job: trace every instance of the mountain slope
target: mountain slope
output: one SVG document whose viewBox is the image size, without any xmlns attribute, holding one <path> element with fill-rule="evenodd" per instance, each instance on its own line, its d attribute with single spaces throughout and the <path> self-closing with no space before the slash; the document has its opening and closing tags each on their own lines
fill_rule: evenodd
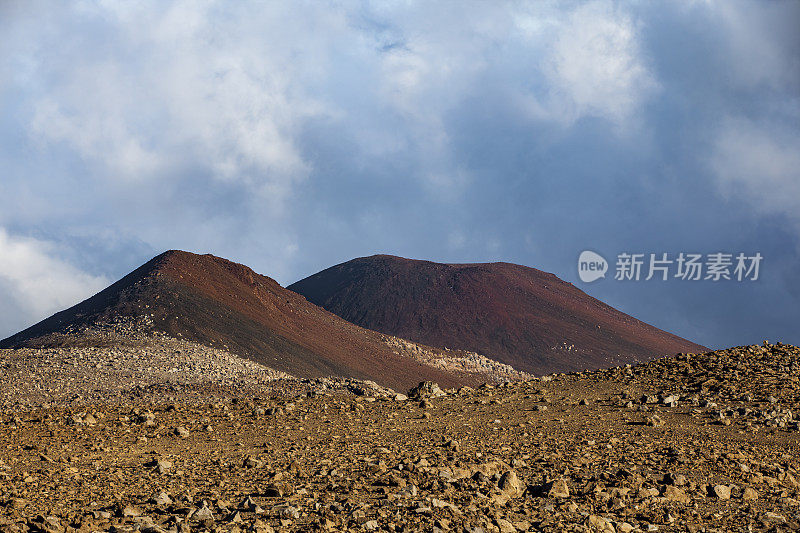
<svg viewBox="0 0 800 533">
<path fill-rule="evenodd" d="M 386 343 L 383 335 L 360 328 L 310 303 L 304 298 L 244 266 L 221 258 L 178 251 L 171 251 L 160 255 L 94 296 L 27 329 L 0 342 L 0 348 L 41 346 L 82 342 L 80 331 L 90 326 L 134 321 L 142 333 L 161 332 L 170 336 L 228 350 L 278 370 L 302 377 L 317 377 L 331 375 L 371 380 L 398 389 L 404 389 L 423 380 L 433 380 L 447 386 L 475 380 L 461 377 L 398 355 Z"/>
<path fill-rule="evenodd" d="M 597 368 L 642 360 L 669 353 L 705 351 L 703 347 L 642 322 L 595 299 L 554 275 L 528 267 L 506 263 L 474 264 L 443 264 L 384 255 L 376 255 L 352 260 L 329 268 L 288 286 L 312 302 L 360 326 L 433 346 L 475 351 L 526 372 L 540 373 Z"/>
</svg>

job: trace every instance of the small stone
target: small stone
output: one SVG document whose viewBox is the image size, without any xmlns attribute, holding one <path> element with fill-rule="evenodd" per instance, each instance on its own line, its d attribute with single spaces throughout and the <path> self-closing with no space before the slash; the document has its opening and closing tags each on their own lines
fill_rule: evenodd
<svg viewBox="0 0 800 533">
<path fill-rule="evenodd" d="M 172 500 L 166 492 L 160 491 L 153 499 L 153 503 L 157 505 L 162 505 L 162 506 L 171 504 Z"/>
<path fill-rule="evenodd" d="M 262 521 L 257 519 L 253 524 L 249 530 L 253 533 L 275 533 L 271 525 L 267 524 Z"/>
<path fill-rule="evenodd" d="M 686 485 L 687 481 L 686 477 L 682 474 L 669 473 L 664 476 L 664 483 L 667 485 L 672 485 L 680 487 Z"/>
<path fill-rule="evenodd" d="M 446 395 L 437 383 L 429 381 L 419 382 L 419 385 L 409 390 L 408 397 L 416 399 L 435 398 Z"/>
<path fill-rule="evenodd" d="M 153 468 L 161 474 L 165 473 L 173 467 L 173 463 L 165 459 L 161 458 L 155 458 L 144 465 L 148 467 Z"/>
<path fill-rule="evenodd" d="M 24 499 L 20 498 L 11 498 L 8 505 L 13 509 L 22 509 L 28 505 L 28 501 Z"/>
<path fill-rule="evenodd" d="M 177 426 L 173 431 L 174 435 L 178 436 L 180 438 L 187 438 L 189 435 L 189 430 L 182 426 Z"/>
<path fill-rule="evenodd" d="M 662 400 L 662 404 L 667 406 L 671 406 L 673 407 L 677 405 L 679 398 L 677 395 L 667 395 L 669 396 L 665 396 Z"/>
<path fill-rule="evenodd" d="M 567 483 L 563 478 L 559 478 L 549 484 L 547 495 L 552 498 L 568 498 L 570 494 L 569 489 Z"/>
<path fill-rule="evenodd" d="M 41 523 L 39 527 L 43 533 L 63 533 L 67 529 L 63 526 L 58 518 L 54 516 L 47 516 Z"/>
<path fill-rule="evenodd" d="M 775 513 L 771 511 L 766 511 L 763 516 L 766 521 L 781 522 L 785 522 L 786 518 L 783 516 L 779 514 Z"/>
<path fill-rule="evenodd" d="M 139 508 L 131 505 L 127 505 L 121 509 L 121 517 L 136 517 L 141 516 L 142 512 Z"/>
<path fill-rule="evenodd" d="M 153 502 L 155 505 L 164 506 L 171 504 L 173 501 L 167 493 L 162 491 L 157 495 L 153 498 Z"/>
<path fill-rule="evenodd" d="M 497 526 L 501 533 L 516 533 L 517 529 L 511 522 L 503 518 L 499 518 L 495 520 L 496 527 Z"/>
<path fill-rule="evenodd" d="M 140 424 L 147 426 L 155 426 L 155 416 L 151 411 L 146 411 L 146 412 L 136 417 L 135 421 Z"/>
<path fill-rule="evenodd" d="M 714 495 L 721 500 L 726 500 L 730 499 L 731 495 L 731 488 L 725 485 L 719 484 L 714 486 L 712 490 Z"/>
<path fill-rule="evenodd" d="M 263 465 L 263 461 L 251 456 L 247 456 L 243 462 L 243 466 L 247 468 L 262 468 L 264 464 Z"/>
<path fill-rule="evenodd" d="M 281 518 L 290 519 L 295 519 L 299 518 L 299 510 L 291 505 L 285 505 L 283 506 L 279 506 L 275 509 Z"/>
<path fill-rule="evenodd" d="M 681 489 L 673 485 L 666 485 L 664 491 L 663 495 L 666 499 L 671 501 L 675 501 L 686 504 L 690 503 L 690 499 L 686 493 Z"/>
<path fill-rule="evenodd" d="M 192 514 L 191 518 L 198 521 L 213 520 L 213 514 L 210 508 L 208 507 L 207 502 L 204 501 L 201 507 Z"/>
<path fill-rule="evenodd" d="M 758 499 L 759 495 L 757 491 L 754 489 L 750 487 L 746 487 L 743 491 L 742 496 L 743 499 L 749 501 Z"/>
<path fill-rule="evenodd" d="M 258 506 L 249 495 L 246 499 L 239 504 L 239 508 L 253 513 Z"/>
<path fill-rule="evenodd" d="M 587 525 L 591 531 L 600 532 L 608 532 L 615 533 L 615 529 L 610 521 L 598 515 L 590 515 L 587 520 Z"/>
<path fill-rule="evenodd" d="M 647 488 L 643 487 L 639 489 L 637 494 L 637 498 L 642 500 L 657 496 L 658 496 L 659 492 L 657 488 Z"/>
<path fill-rule="evenodd" d="M 514 498 L 522 495 L 525 489 L 525 487 L 518 477 L 514 470 L 509 470 L 502 475 L 499 481 L 499 489 L 510 497 Z"/>
</svg>

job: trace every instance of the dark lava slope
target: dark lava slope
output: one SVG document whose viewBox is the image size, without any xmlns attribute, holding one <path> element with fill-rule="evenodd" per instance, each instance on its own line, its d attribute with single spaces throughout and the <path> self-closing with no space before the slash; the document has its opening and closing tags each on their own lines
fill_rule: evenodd
<svg viewBox="0 0 800 533">
<path fill-rule="evenodd" d="M 475 351 L 524 371 L 535 373 L 591 369 L 650 359 L 664 354 L 705 351 L 701 346 L 640 321 L 601 302 L 552 274 L 527 267 L 508 263 L 470 264 L 443 264 L 384 255 L 376 255 L 352 260 L 329 268 L 289 286 L 312 302 L 359 326 L 433 346 Z"/>
<path fill-rule="evenodd" d="M 401 391 L 423 380 L 434 380 L 446 387 L 473 380 L 460 378 L 441 370 L 395 354 L 381 339 L 381 334 L 358 327 L 314 305 L 301 296 L 282 287 L 272 279 L 255 273 L 249 267 L 210 255 L 200 255 L 179 251 L 169 251 L 158 256 L 96 295 L 0 342 L 0 348 L 77 344 L 83 342 L 79 333 L 88 326 L 116 323 L 133 318 L 144 332 L 163 332 L 170 336 L 228 350 L 276 369 L 303 377 L 340 376 L 372 380 Z"/>
</svg>

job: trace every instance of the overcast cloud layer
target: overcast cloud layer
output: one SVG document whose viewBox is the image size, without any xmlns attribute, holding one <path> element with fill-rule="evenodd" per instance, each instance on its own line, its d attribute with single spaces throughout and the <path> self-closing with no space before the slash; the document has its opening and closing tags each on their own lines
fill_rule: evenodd
<svg viewBox="0 0 800 533">
<path fill-rule="evenodd" d="M 337 2 L 333 3 L 145 2 L 0 3 L 0 338 L 90 295 L 167 248 L 217 254 L 244 263 L 284 284 L 355 256 L 385 253 L 450 262 L 509 261 L 551 271 L 622 311 L 713 348 L 775 339 L 800 344 L 800 42 L 798 2 L 693 1 L 689 2 Z M 619 252 L 760 252 L 765 259 L 757 282 L 615 281 L 612 276 L 588 285 L 577 280 L 576 259 L 583 249 L 597 250 L 613 262 Z"/>
</svg>

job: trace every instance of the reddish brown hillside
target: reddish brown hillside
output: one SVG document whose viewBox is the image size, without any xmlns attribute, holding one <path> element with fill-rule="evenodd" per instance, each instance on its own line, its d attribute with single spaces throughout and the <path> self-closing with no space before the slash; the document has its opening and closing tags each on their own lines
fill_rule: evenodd
<svg viewBox="0 0 800 533">
<path fill-rule="evenodd" d="M 382 255 L 351 260 L 318 273 L 287 287 L 344 319 L 367 328 L 434 346 L 475 351 L 524 371 L 536 373 L 597 368 L 642 360 L 672 353 L 706 351 L 703 347 L 642 322 L 595 299 L 552 274 L 523 266 L 506 263 L 476 264 L 443 264 Z"/>
<path fill-rule="evenodd" d="M 151 324 L 144 329 L 229 350 L 269 366 L 298 376 L 313 377 L 332 375 L 374 380 L 380 384 L 403 390 L 425 379 L 437 381 L 444 386 L 454 386 L 461 381 L 448 373 L 397 355 L 382 341 L 382 335 L 356 326 L 310 303 L 304 298 L 282 287 L 272 279 L 257 274 L 245 266 L 212 256 L 172 251 L 160 255 L 93 297 L 53 316 L 1 342 L 0 347 L 40 346 L 52 342 L 51 333 L 72 332 L 71 336 L 57 342 L 72 342 L 84 326 L 115 322 L 130 318 Z"/>
</svg>

